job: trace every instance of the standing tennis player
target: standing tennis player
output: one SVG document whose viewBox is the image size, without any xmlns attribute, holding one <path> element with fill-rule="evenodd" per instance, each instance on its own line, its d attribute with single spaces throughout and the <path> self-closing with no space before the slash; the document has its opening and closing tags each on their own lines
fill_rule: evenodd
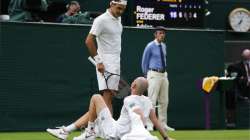
<svg viewBox="0 0 250 140">
<path fill-rule="evenodd" d="M 106 12 L 101 15 L 94 20 L 92 27 L 87 37 L 85 42 L 91 56 L 93 57 L 97 64 L 96 69 L 97 78 L 98 82 L 99 90 L 102 94 L 105 101 L 112 114 L 112 98 L 114 93 L 118 90 L 118 86 L 120 77 L 116 75 L 110 76 L 107 85 L 103 76 L 104 70 L 113 73 L 120 75 L 120 63 L 121 43 L 122 27 L 121 20 L 121 16 L 126 8 L 127 2 L 126 0 L 111 0 L 110 4 L 110 8 L 106 10 Z"/>
</svg>

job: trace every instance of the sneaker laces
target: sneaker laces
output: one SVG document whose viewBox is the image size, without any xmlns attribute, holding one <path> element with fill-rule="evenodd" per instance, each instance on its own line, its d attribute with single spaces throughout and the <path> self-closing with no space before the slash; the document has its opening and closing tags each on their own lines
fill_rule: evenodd
<svg viewBox="0 0 250 140">
<path fill-rule="evenodd" d="M 57 126 L 59 127 L 54 127 L 60 130 L 59 131 L 59 132 L 65 135 L 68 135 L 70 133 L 65 130 L 65 126 Z"/>
<path fill-rule="evenodd" d="M 83 131 L 82 130 L 81 135 L 78 135 L 80 136 L 73 138 L 79 140 L 82 139 L 80 140 L 86 139 L 92 136 L 96 137 L 95 136 L 95 132 L 92 130 L 88 130 L 86 127 L 85 131 Z M 92 131 L 92 132 L 91 133 L 91 131 Z"/>
<path fill-rule="evenodd" d="M 86 136 L 84 137 L 95 136 L 96 135 L 95 131 L 91 129 L 86 128 L 84 132 L 82 133 Z"/>
</svg>

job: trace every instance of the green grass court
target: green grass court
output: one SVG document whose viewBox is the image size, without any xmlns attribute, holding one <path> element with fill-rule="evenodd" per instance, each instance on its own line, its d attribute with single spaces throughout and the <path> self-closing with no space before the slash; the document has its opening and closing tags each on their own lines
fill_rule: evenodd
<svg viewBox="0 0 250 140">
<path fill-rule="evenodd" d="M 188 130 L 184 131 L 182 130 L 178 130 L 174 132 L 168 132 L 169 136 L 177 140 L 250 140 L 250 130 L 213 130 L 209 131 L 205 130 Z M 44 132 L 0 132 L 0 140 L 57 140 L 57 139 L 49 135 L 48 133 Z M 78 135 L 81 133 L 79 132 L 75 132 L 70 135 L 69 140 L 72 140 L 73 137 Z M 155 132 L 152 133 L 155 135 L 159 135 L 159 133 L 155 131 Z"/>
</svg>

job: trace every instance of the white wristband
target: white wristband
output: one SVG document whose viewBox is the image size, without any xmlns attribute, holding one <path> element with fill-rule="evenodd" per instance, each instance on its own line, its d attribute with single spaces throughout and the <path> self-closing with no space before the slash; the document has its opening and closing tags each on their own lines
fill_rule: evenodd
<svg viewBox="0 0 250 140">
<path fill-rule="evenodd" d="M 97 56 L 94 56 L 94 59 L 97 64 L 102 63 L 102 61 L 99 55 L 95 55 Z"/>
</svg>

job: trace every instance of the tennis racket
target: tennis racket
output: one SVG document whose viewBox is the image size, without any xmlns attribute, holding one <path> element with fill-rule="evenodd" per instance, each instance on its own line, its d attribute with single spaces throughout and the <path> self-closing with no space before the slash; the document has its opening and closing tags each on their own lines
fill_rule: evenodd
<svg viewBox="0 0 250 140">
<path fill-rule="evenodd" d="M 130 93 L 130 87 L 128 83 L 129 82 L 127 82 L 118 74 L 112 73 L 108 71 L 105 70 L 103 75 L 104 77 L 107 88 L 108 89 L 109 89 L 108 85 L 108 81 L 110 77 L 115 76 L 119 76 L 120 78 L 118 88 L 118 92 L 115 96 L 116 98 L 121 99 L 129 95 Z M 89 55 L 88 59 L 95 67 L 96 65 L 96 64 L 95 60 L 91 57 Z"/>
</svg>

